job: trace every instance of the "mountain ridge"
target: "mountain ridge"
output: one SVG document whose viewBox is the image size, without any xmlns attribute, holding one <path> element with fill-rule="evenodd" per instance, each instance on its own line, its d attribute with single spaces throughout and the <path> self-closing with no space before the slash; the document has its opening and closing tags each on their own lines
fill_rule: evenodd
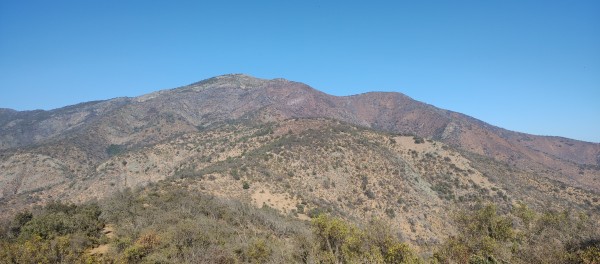
<svg viewBox="0 0 600 264">
<path fill-rule="evenodd" d="M 185 90 L 189 90 L 201 85 L 228 78 L 241 77 L 245 79 L 252 79 L 265 82 L 272 81 L 281 81 L 291 83 L 298 83 L 308 86 L 308 85 L 283 78 L 264 79 L 241 73 L 236 73 L 234 74 L 225 74 L 213 77 L 186 85 L 174 88 L 163 89 L 133 97 L 123 96 L 113 98 L 88 101 L 46 110 L 44 109 L 18 110 L 10 108 L 4 108 L 0 107 L 0 115 L 4 114 L 17 113 L 44 112 L 53 112 L 81 106 L 83 105 L 99 103 L 116 100 L 133 100 L 140 101 L 140 99 L 154 96 L 172 91 Z M 548 134 L 544 135 L 512 130 L 503 128 L 500 126 L 491 124 L 483 120 L 455 111 L 448 109 L 440 108 L 434 105 L 421 101 L 415 99 L 401 92 L 395 91 L 369 91 L 361 93 L 348 95 L 333 95 L 314 89 L 317 91 L 333 97 L 342 98 L 349 98 L 372 94 L 386 94 L 397 95 L 441 110 L 463 115 L 495 128 L 500 128 L 510 132 L 521 134 L 524 136 L 528 136 L 545 137 L 559 139 L 564 139 L 568 140 L 594 144 L 600 144 L 600 142 L 596 142 Z M 244 90 L 246 87 L 242 87 Z"/>
<path fill-rule="evenodd" d="M 598 153 L 597 145 L 558 138 L 539 137 L 505 130 L 468 116 L 420 102 L 400 93 L 377 92 L 341 97 L 326 94 L 302 83 L 284 80 L 264 80 L 242 75 L 227 75 L 209 79 L 186 86 L 133 97 L 83 103 L 49 111 L 11 112 L 0 114 L 0 212 L 0 219 L 9 218 L 18 212 L 55 201 L 82 204 L 91 201 L 102 201 L 114 194 L 158 186 L 177 186 L 180 192 L 196 193 L 244 203 L 253 208 L 270 208 L 281 214 L 303 221 L 324 212 L 359 223 L 381 218 L 404 238 L 426 252 L 458 231 L 451 213 L 483 203 L 495 203 L 502 212 L 509 212 L 520 202 L 540 210 L 573 210 L 586 213 L 595 223 L 600 223 L 600 168 L 592 160 Z"/>
<path fill-rule="evenodd" d="M 539 136 L 507 130 L 463 114 L 424 103 L 397 92 L 374 92 L 345 96 L 336 96 L 327 94 L 302 83 L 281 79 L 261 79 L 242 74 L 228 74 L 211 78 L 180 87 L 155 92 L 135 97 L 125 97 L 82 103 L 48 111 L 0 112 L 0 150 L 16 149 L 46 142 L 93 136 L 98 143 L 85 143 L 97 152 L 93 155 L 107 157 L 101 150 L 111 145 L 142 146 L 159 142 L 176 134 L 189 132 L 223 122 L 245 118 L 263 113 L 262 122 L 266 122 L 291 118 L 331 118 L 374 129 L 395 133 L 408 134 L 441 141 L 463 150 L 476 153 L 523 168 L 530 168 L 537 171 L 549 171 L 547 177 L 592 190 L 600 190 L 600 184 L 592 175 L 587 176 L 585 172 L 590 166 L 594 168 L 600 165 L 600 144 L 550 136 Z"/>
</svg>

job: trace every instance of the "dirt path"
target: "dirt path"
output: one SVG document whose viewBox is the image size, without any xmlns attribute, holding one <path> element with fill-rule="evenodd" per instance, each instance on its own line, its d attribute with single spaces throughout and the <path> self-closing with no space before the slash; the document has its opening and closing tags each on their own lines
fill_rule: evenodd
<svg viewBox="0 0 600 264">
<path fill-rule="evenodd" d="M 103 255 L 107 253 L 110 247 L 109 244 L 103 244 L 93 248 L 89 251 L 90 256 L 91 255 Z M 115 238 L 114 229 L 113 225 L 108 224 L 110 225 L 106 225 L 101 232 L 105 235 L 111 240 Z"/>
</svg>

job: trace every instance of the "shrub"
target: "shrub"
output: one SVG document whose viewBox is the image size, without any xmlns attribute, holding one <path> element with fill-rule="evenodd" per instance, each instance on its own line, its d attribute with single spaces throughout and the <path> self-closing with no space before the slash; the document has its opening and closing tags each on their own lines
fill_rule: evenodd
<svg viewBox="0 0 600 264">
<path fill-rule="evenodd" d="M 27 211 L 23 211 L 16 214 L 9 226 L 9 231 L 11 236 L 14 237 L 20 236 L 19 235 L 22 227 L 27 223 L 33 218 L 33 214 L 31 212 Z"/>
<path fill-rule="evenodd" d="M 28 239 L 35 236 L 39 236 L 44 239 L 52 239 L 53 237 L 70 234 L 81 233 L 89 237 L 98 237 L 99 232 L 105 224 L 99 217 L 102 212 L 97 204 L 91 204 L 79 206 L 63 204 L 61 203 L 52 202 L 47 205 L 42 213 L 34 217 L 22 226 L 19 237 L 23 239 Z"/>
<path fill-rule="evenodd" d="M 106 152 L 110 157 L 118 155 L 121 153 L 125 150 L 125 147 L 121 145 L 112 144 L 107 147 Z"/>
<path fill-rule="evenodd" d="M 0 241 L 0 263 L 82 263 L 86 257 L 84 251 L 95 244 L 101 235 L 100 231 L 104 225 L 104 221 L 99 218 L 100 210 L 97 204 L 73 205 L 52 202 L 35 214 L 27 212 L 17 214 L 10 225 L 10 230 L 13 239 Z"/>
<path fill-rule="evenodd" d="M 247 249 L 247 255 L 251 262 L 256 263 L 263 263 L 267 261 L 271 255 L 272 254 L 272 250 L 263 239 L 257 239 L 250 244 Z"/>
<path fill-rule="evenodd" d="M 296 206 L 298 214 L 299 213 L 304 213 L 304 210 L 305 208 L 303 204 L 297 204 Z"/>
<path fill-rule="evenodd" d="M 396 215 L 394 210 L 392 209 L 394 208 L 387 208 L 385 211 L 386 215 L 390 218 L 392 219 L 395 218 Z"/>
<path fill-rule="evenodd" d="M 237 170 L 236 169 L 232 169 L 231 172 L 231 176 L 236 180 L 240 180 L 240 177 Z"/>
<path fill-rule="evenodd" d="M 320 249 L 319 254 L 319 259 L 323 262 L 332 263 L 420 263 L 421 261 L 418 257 L 406 244 L 402 243 L 390 234 L 390 227 L 378 221 L 372 223 L 365 229 L 360 229 L 353 225 L 339 218 L 333 218 L 325 215 L 321 215 L 312 221 L 313 231 Z"/>
<path fill-rule="evenodd" d="M 425 140 L 424 139 L 420 137 L 414 136 L 413 139 L 415 144 L 420 144 L 425 143 Z"/>
<path fill-rule="evenodd" d="M 375 198 L 375 194 L 369 189 L 364 192 L 364 194 L 368 197 L 366 198 L 373 199 Z"/>
</svg>

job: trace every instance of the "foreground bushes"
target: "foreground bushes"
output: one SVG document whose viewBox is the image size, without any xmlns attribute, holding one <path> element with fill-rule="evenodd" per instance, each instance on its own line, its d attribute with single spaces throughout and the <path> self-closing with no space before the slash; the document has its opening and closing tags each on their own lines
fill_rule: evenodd
<svg viewBox="0 0 600 264">
<path fill-rule="evenodd" d="M 141 192 L 125 191 L 106 203 L 103 215 L 110 221 L 120 227 L 117 235 L 118 239 L 112 243 L 114 250 L 109 256 L 113 261 L 133 263 L 140 262 L 165 263 L 358 263 L 415 263 L 418 259 L 406 244 L 400 243 L 396 237 L 391 235 L 389 227 L 376 221 L 362 229 L 341 219 L 322 215 L 314 219 L 311 224 L 282 216 L 275 210 L 268 208 L 257 209 L 251 206 L 237 202 L 219 200 L 213 197 L 188 191 L 172 186 L 155 186 Z"/>
<path fill-rule="evenodd" d="M 139 192 L 126 191 L 105 202 L 103 216 L 117 227 L 117 238 L 112 244 L 113 251 L 107 256 L 111 261 L 132 263 L 141 262 L 164 263 L 230 263 L 247 262 L 262 263 L 266 262 L 281 263 L 301 262 L 302 256 L 312 254 L 301 249 L 310 250 L 308 246 L 301 244 L 310 241 L 310 231 L 306 225 L 301 222 L 281 216 L 276 211 L 266 208 L 260 209 L 238 202 L 220 200 L 214 197 L 194 192 L 175 186 L 165 185 L 159 187 L 155 186 Z"/>
<path fill-rule="evenodd" d="M 375 220 L 360 226 L 339 218 L 315 213 L 310 223 L 286 217 L 269 208 L 258 209 L 247 204 L 224 200 L 188 190 L 184 187 L 165 182 L 137 191 L 125 190 L 99 204 L 71 205 L 52 202 L 42 209 L 18 214 L 0 231 L 0 263 L 389 263 L 600 263 L 600 242 L 597 228 L 586 215 L 568 211 L 538 213 L 521 204 L 517 205 L 510 211 L 501 211 L 493 205 L 479 205 L 456 214 L 455 223 L 458 233 L 441 244 L 430 258 L 422 259 L 406 244 L 401 242 L 386 223 Z M 101 256 L 91 255 L 89 250 L 104 243 L 110 249 Z M 115 237 L 108 239 L 101 231 L 107 222 L 115 227 Z"/>
<path fill-rule="evenodd" d="M 87 249 L 99 243 L 104 222 L 99 217 L 101 213 L 100 207 L 96 204 L 89 204 L 78 206 L 52 202 L 36 213 L 23 212 L 16 215 L 7 232 L 3 235 L 4 239 L 0 241 L 0 263 L 74 263 L 86 261 L 93 261 L 92 257 L 84 254 Z"/>
<path fill-rule="evenodd" d="M 317 250 L 319 262 L 326 263 L 419 263 L 421 262 L 414 252 L 410 249 L 408 245 L 400 242 L 397 238 L 391 235 L 390 228 L 381 222 L 371 222 L 365 229 L 361 229 L 338 218 L 332 218 L 325 215 L 321 215 L 312 221 L 315 239 L 319 246 Z"/>
<path fill-rule="evenodd" d="M 511 212 L 502 214 L 494 205 L 478 205 L 474 211 L 463 211 L 456 216 L 456 226 L 460 232 L 457 236 L 449 238 L 434 255 L 434 261 L 445 263 L 600 263 L 600 236 L 598 228 L 586 215 L 567 211 L 549 211 L 539 214 L 522 204 L 517 204 Z"/>
</svg>

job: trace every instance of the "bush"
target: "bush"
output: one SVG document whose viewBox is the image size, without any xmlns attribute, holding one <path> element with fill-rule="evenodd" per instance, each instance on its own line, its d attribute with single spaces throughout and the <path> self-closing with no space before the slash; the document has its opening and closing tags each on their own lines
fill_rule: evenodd
<svg viewBox="0 0 600 264">
<path fill-rule="evenodd" d="M 8 234 L 12 237 L 18 237 L 21 231 L 21 228 L 33 218 L 33 214 L 32 213 L 28 211 L 23 211 L 25 212 L 21 212 L 17 213 L 11 222 L 8 230 L 10 234 Z"/>
<path fill-rule="evenodd" d="M 391 219 L 395 218 L 396 215 L 394 210 L 392 209 L 394 208 L 387 208 L 385 211 L 386 215 Z"/>
<path fill-rule="evenodd" d="M 424 139 L 420 137 L 414 136 L 413 139 L 415 144 L 420 144 L 425 143 L 425 140 Z"/>
<path fill-rule="evenodd" d="M 375 197 L 375 194 L 369 189 L 367 189 L 364 193 L 367 198 L 372 199 L 376 198 Z"/>
<path fill-rule="evenodd" d="M 373 222 L 365 229 L 360 229 L 353 225 L 341 219 L 329 217 L 325 215 L 321 215 L 312 221 L 313 228 L 319 248 L 319 258 L 321 262 L 332 263 L 421 263 L 421 261 L 413 251 L 405 244 L 400 242 L 394 237 L 390 235 L 390 227 L 380 222 Z"/>
<path fill-rule="evenodd" d="M 549 211 L 542 214 L 538 214 L 521 203 L 517 203 L 511 213 L 500 214 L 495 205 L 478 205 L 477 209 L 472 212 L 464 211 L 454 218 L 460 234 L 447 240 L 437 251 L 434 255 L 435 259 L 443 263 L 449 262 L 466 263 L 498 263 L 502 262 L 523 263 L 587 263 L 596 263 L 600 256 L 595 254 L 600 251 L 600 243 L 586 243 L 581 241 L 595 241 L 600 237 L 597 229 L 587 216 L 566 211 L 559 212 Z"/>
<path fill-rule="evenodd" d="M 236 169 L 232 169 L 231 172 L 231 176 L 232 176 L 234 180 L 240 180 L 240 177 L 238 171 Z"/>
<path fill-rule="evenodd" d="M 99 231 L 104 227 L 104 221 L 99 218 L 101 211 L 97 204 L 90 204 L 78 206 L 59 203 L 55 202 L 51 202 L 45 208 L 41 214 L 34 217 L 23 225 L 20 231 L 19 238 L 26 240 L 38 236 L 44 239 L 51 239 L 55 237 L 69 234 L 80 233 L 91 238 L 95 238 L 99 237 Z M 20 221 L 18 218 L 14 221 Z M 18 215 L 16 217 L 22 217 Z"/>
<path fill-rule="evenodd" d="M 125 191 L 106 201 L 104 216 L 116 227 L 117 241 L 112 243 L 114 249 L 107 257 L 108 262 L 175 263 L 243 263 L 247 262 L 270 263 L 296 263 L 300 261 L 294 259 L 294 252 L 297 247 L 293 239 L 309 231 L 308 226 L 302 222 L 282 216 L 275 210 L 258 209 L 250 205 L 228 200 L 221 200 L 215 197 L 194 192 L 189 192 L 186 187 L 160 183 L 156 186 L 136 191 Z"/>
<path fill-rule="evenodd" d="M 296 205 L 297 211 L 298 213 L 302 213 L 303 215 L 304 211 L 305 208 L 303 204 L 298 204 Z"/>
<path fill-rule="evenodd" d="M 107 147 L 106 152 L 107 153 L 109 157 L 115 156 L 121 154 L 125 149 L 125 147 L 121 145 L 111 144 L 111 145 Z"/>
<path fill-rule="evenodd" d="M 263 263 L 267 261 L 271 255 L 272 254 L 272 250 L 263 239 L 259 239 L 254 241 L 248 246 L 247 253 L 249 260 L 254 263 Z"/>
<path fill-rule="evenodd" d="M 99 218 L 101 212 L 98 205 L 93 203 L 78 206 L 74 205 L 51 202 L 40 211 L 34 214 L 28 212 L 18 213 L 10 223 L 12 239 L 0 241 L 0 263 L 80 263 L 89 258 L 83 253 L 97 243 L 101 235 L 100 231 L 104 225 L 104 221 Z"/>
</svg>

